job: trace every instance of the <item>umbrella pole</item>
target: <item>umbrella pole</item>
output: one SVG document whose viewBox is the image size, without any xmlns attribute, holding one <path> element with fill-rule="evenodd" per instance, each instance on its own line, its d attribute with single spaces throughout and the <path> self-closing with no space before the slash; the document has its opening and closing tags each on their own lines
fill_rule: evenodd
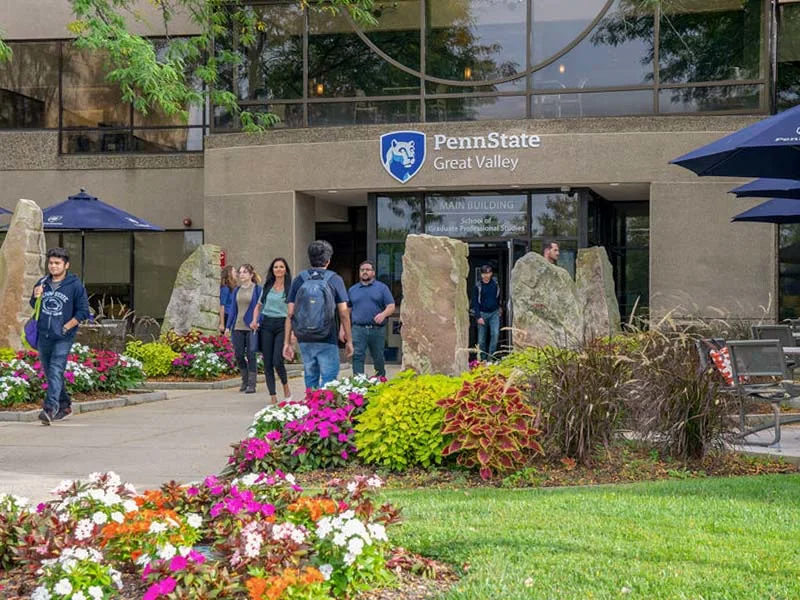
<svg viewBox="0 0 800 600">
<path fill-rule="evenodd" d="M 81 281 L 85 287 L 86 284 L 85 279 L 85 231 L 81 229 Z"/>
</svg>

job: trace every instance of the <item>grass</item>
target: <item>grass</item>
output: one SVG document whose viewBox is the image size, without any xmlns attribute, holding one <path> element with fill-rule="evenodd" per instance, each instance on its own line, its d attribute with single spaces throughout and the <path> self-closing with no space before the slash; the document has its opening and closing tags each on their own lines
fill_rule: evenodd
<svg viewBox="0 0 800 600">
<path fill-rule="evenodd" d="M 450 490 L 387 490 L 384 496 L 403 507 L 405 523 L 393 533 L 392 541 L 422 554 L 460 566 L 468 565 L 463 578 L 443 599 L 604 599 L 608 598 L 653 599 L 787 599 L 800 597 L 800 475 L 770 476 L 671 481 L 614 486 L 521 490 L 488 489 Z"/>
</svg>

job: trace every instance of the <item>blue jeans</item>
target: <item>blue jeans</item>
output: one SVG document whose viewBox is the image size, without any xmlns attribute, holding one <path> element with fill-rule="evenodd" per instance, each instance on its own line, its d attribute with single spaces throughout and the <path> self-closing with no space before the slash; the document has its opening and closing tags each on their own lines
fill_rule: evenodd
<svg viewBox="0 0 800 600">
<path fill-rule="evenodd" d="M 340 367 L 338 346 L 334 344 L 315 342 L 300 342 L 299 345 L 304 368 L 304 381 L 307 389 L 317 389 L 329 382 L 337 379 Z"/>
<path fill-rule="evenodd" d="M 496 353 L 498 343 L 500 324 L 500 310 L 492 312 L 480 312 L 480 316 L 484 321 L 484 325 L 478 324 L 478 345 L 481 351 L 480 360 L 488 359 Z M 490 335 L 490 339 L 488 345 L 488 355 L 487 352 L 487 328 Z"/>
<path fill-rule="evenodd" d="M 65 338 L 55 339 L 40 337 L 38 341 L 39 358 L 42 364 L 48 386 L 43 406 L 50 414 L 55 414 L 61 408 L 68 408 L 72 405 L 64 383 L 64 375 L 68 355 L 73 343 L 73 338 Z"/>
<path fill-rule="evenodd" d="M 385 336 L 385 327 L 372 326 L 368 327 L 361 325 L 353 325 L 352 332 L 354 351 L 352 362 L 354 374 L 365 374 L 365 359 L 368 348 L 374 364 L 375 371 L 378 376 L 385 376 L 385 362 L 384 358 Z"/>
</svg>

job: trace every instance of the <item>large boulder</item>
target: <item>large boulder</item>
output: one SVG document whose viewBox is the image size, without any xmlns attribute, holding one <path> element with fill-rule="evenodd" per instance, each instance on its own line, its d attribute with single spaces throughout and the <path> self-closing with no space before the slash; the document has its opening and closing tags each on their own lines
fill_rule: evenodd
<svg viewBox="0 0 800 600">
<path fill-rule="evenodd" d="M 620 315 L 618 302 L 615 290 L 612 267 L 604 247 L 592 247 L 578 250 L 576 269 L 576 280 L 579 296 L 583 310 L 586 334 L 589 339 L 613 335 L 620 330 Z"/>
<path fill-rule="evenodd" d="M 468 246 L 463 242 L 445 237 L 413 234 L 407 236 L 403 264 L 402 282 L 403 292 L 402 316 L 403 368 L 410 368 L 420 373 L 437 373 L 457 376 L 468 368 L 469 320 L 466 286 L 468 271 Z"/>
<path fill-rule="evenodd" d="M 20 338 L 25 321 L 31 316 L 32 312 L 29 301 L 32 290 L 37 280 L 44 275 L 45 269 L 46 244 L 43 229 L 42 209 L 32 200 L 20 199 L 13 214 L 7 234 L 0 250 L 0 346 L 21 350 L 22 346 Z"/>
<path fill-rule="evenodd" d="M 161 329 L 163 334 L 173 328 L 178 334 L 184 334 L 196 328 L 206 334 L 216 334 L 219 320 L 220 246 L 205 244 L 198 247 L 184 262 L 179 269 Z"/>
<path fill-rule="evenodd" d="M 576 347 L 584 341 L 584 321 L 582 305 L 576 286 L 568 272 L 562 268 L 551 264 L 542 256 L 536 253 L 530 252 L 517 261 L 512 270 L 511 285 L 511 293 L 513 313 L 513 338 L 515 347 L 554 345 L 564 347 Z"/>
</svg>

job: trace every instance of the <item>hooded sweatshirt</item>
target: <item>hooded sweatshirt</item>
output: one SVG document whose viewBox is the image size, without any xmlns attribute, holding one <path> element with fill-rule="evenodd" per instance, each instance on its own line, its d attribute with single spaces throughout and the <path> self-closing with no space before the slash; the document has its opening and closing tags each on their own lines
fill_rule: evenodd
<svg viewBox="0 0 800 600">
<path fill-rule="evenodd" d="M 43 283 L 44 287 L 38 325 L 39 335 L 52 340 L 68 339 L 74 339 L 77 331 L 77 327 L 72 328 L 66 336 L 62 335 L 63 325 L 73 318 L 83 321 L 89 318 L 89 304 L 85 289 L 79 278 L 69 272 L 54 291 L 51 276 L 47 276 L 36 284 Z M 35 305 L 35 298 L 32 294 L 30 301 L 31 307 Z"/>
</svg>

